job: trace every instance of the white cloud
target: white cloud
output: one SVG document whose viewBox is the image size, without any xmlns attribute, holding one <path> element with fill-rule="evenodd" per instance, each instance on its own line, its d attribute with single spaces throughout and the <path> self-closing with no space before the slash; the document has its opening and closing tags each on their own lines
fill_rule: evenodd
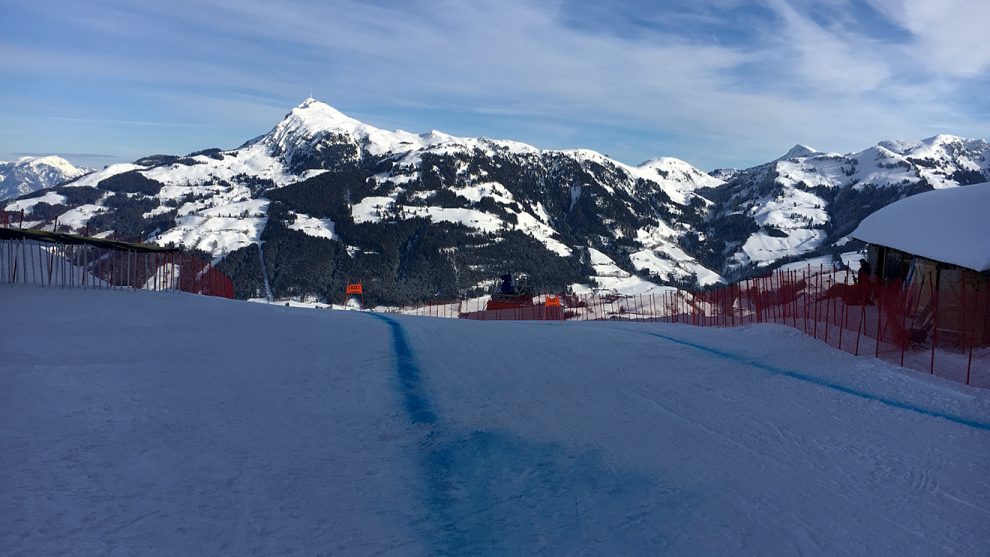
<svg viewBox="0 0 990 557">
<path fill-rule="evenodd" d="M 902 26 L 918 39 L 912 50 L 915 58 L 924 61 L 930 70 L 936 73 L 967 77 L 976 76 L 990 68 L 990 40 L 987 35 L 990 28 L 990 3 L 986 0 L 870 0 L 875 8 Z"/>
<path fill-rule="evenodd" d="M 75 32 L 120 44 L 111 51 L 98 52 L 51 45 L 0 45 L 0 69 L 141 83 L 154 103 L 170 105 L 183 121 L 220 125 L 231 119 L 260 133 L 313 88 L 316 96 L 358 116 L 384 115 L 370 124 L 422 130 L 443 126 L 430 119 L 437 114 L 471 114 L 470 123 L 447 131 L 463 135 L 491 135 L 490 129 L 510 130 L 500 135 L 549 147 L 594 147 L 633 162 L 665 153 L 704 166 L 768 160 L 799 141 L 832 150 L 854 150 L 884 138 L 915 138 L 940 132 L 985 136 L 990 126 L 950 101 L 969 75 L 986 70 L 990 49 L 969 47 L 976 39 L 968 29 L 951 37 L 958 14 L 926 15 L 925 2 L 874 0 L 880 9 L 917 36 L 908 43 L 890 41 L 857 28 L 853 4 L 843 0 L 818 3 L 835 16 L 825 21 L 784 0 L 763 0 L 776 17 L 755 30 L 745 29 L 747 40 L 712 40 L 710 33 L 682 33 L 658 16 L 644 18 L 658 26 L 646 34 L 573 27 L 563 4 L 507 0 L 496 2 L 409 2 L 391 9 L 365 2 L 175 0 L 167 3 L 93 0 L 82 10 L 72 6 L 47 13 L 72 15 Z M 722 13 L 745 4 L 732 0 L 706 11 L 693 6 L 681 25 L 729 25 Z M 978 21 L 986 9 L 970 4 L 968 14 Z M 127 25 L 107 25 L 125 11 Z M 156 121 L 141 114 L 128 114 L 125 120 Z M 235 145 L 248 137 L 233 136 L 221 145 Z M 919 56 L 937 70 L 918 69 Z M 921 24 L 927 18 L 935 22 L 933 30 Z"/>
<path fill-rule="evenodd" d="M 827 29 L 800 13 L 785 0 L 766 0 L 767 5 L 779 16 L 784 24 L 784 32 L 778 47 L 783 51 L 794 51 L 796 55 L 792 62 L 796 71 L 808 84 L 826 88 L 831 92 L 843 94 L 875 90 L 891 77 L 892 71 L 887 61 L 878 56 L 866 39 L 834 30 Z"/>
</svg>

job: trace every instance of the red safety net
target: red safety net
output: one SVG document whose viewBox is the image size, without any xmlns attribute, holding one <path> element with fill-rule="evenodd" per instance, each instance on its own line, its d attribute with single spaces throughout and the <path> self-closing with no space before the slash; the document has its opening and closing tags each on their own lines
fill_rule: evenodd
<svg viewBox="0 0 990 557">
<path fill-rule="evenodd" d="M 545 300 L 554 299 L 553 295 L 536 296 L 533 306 L 485 311 L 485 298 L 430 304 L 414 308 L 408 313 L 485 320 L 618 320 L 644 322 L 683 323 L 698 326 L 728 327 L 758 323 L 773 323 L 793 327 L 832 346 L 855 355 L 870 356 L 947 379 L 990 389 L 990 290 L 983 275 L 957 269 L 917 276 L 911 281 L 877 282 L 871 279 L 859 284 L 848 270 L 807 269 L 783 270 L 723 287 L 693 292 L 672 289 L 630 296 L 608 295 L 559 295 L 562 307 L 546 307 Z"/>
</svg>

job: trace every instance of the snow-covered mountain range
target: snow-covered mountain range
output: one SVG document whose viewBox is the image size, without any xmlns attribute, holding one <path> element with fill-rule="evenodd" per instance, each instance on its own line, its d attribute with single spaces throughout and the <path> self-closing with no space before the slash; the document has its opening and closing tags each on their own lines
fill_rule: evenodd
<svg viewBox="0 0 990 557">
<path fill-rule="evenodd" d="M 24 210 L 34 226 L 60 225 L 209 252 L 235 279 L 241 296 L 259 295 L 266 277 L 277 296 L 330 296 L 349 279 L 375 282 L 382 301 L 396 302 L 464 294 L 507 268 L 526 273 L 535 288 L 606 288 L 624 292 L 642 292 L 661 284 L 705 285 L 742 276 L 758 268 L 839 249 L 862 217 L 885 204 L 917 191 L 990 180 L 990 144 L 941 135 L 919 142 L 885 142 L 859 153 L 840 155 L 797 146 L 778 160 L 746 170 L 724 169 L 708 174 L 678 159 L 660 157 L 632 167 L 590 150 L 543 150 L 516 141 L 455 137 L 436 131 L 421 134 L 383 130 L 354 119 L 321 102 L 307 98 L 269 132 L 233 150 L 208 149 L 182 157 L 159 155 L 105 168 L 61 186 L 29 194 L 6 205 L 8 210 Z"/>
<path fill-rule="evenodd" d="M 0 200 L 11 198 L 54 186 L 63 182 L 77 178 L 87 173 L 89 169 L 77 167 L 63 158 L 56 156 L 44 156 L 42 157 L 22 157 L 15 161 L 9 162 L 0 161 Z"/>
<path fill-rule="evenodd" d="M 940 135 L 920 141 L 885 141 L 862 151 L 850 154 L 824 153 L 803 145 L 797 145 L 777 160 L 742 171 L 720 171 L 716 174 L 728 180 L 723 187 L 705 192 L 717 207 L 709 216 L 709 221 L 716 223 L 742 215 L 744 227 L 723 226 L 718 232 L 722 241 L 710 247 L 719 251 L 715 260 L 724 262 L 720 270 L 729 274 L 755 266 L 762 267 L 847 242 L 846 237 L 864 217 L 883 206 L 902 197 L 923 191 L 990 181 L 990 143 L 981 139 L 971 140 L 948 135 Z"/>
</svg>

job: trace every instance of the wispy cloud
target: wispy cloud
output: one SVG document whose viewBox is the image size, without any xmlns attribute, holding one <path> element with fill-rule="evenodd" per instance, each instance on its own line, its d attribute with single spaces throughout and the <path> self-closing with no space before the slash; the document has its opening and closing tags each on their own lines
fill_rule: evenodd
<svg viewBox="0 0 990 557">
<path fill-rule="evenodd" d="M 983 74 L 990 66 L 990 49 L 987 38 L 987 30 L 990 23 L 990 3 L 983 0 L 943 0 L 936 2 L 925 0 L 870 0 L 872 4 L 912 34 L 917 39 L 908 46 L 913 60 L 922 61 L 933 74 L 960 77 L 971 77 Z"/>
<path fill-rule="evenodd" d="M 47 116 L 49 119 L 58 121 L 71 122 L 95 124 L 105 124 L 129 126 L 154 127 L 187 128 L 207 128 L 216 127 L 216 125 L 203 124 L 199 123 L 179 122 L 142 121 L 134 120 L 126 120 L 95 118 L 83 118 L 56 116 Z"/>
<path fill-rule="evenodd" d="M 55 154 L 64 157 L 92 158 L 113 159 L 118 158 L 117 156 L 110 154 L 84 153 L 75 153 L 61 152 L 57 153 L 45 152 L 21 152 L 13 154 L 17 156 L 45 156 Z"/>
<path fill-rule="evenodd" d="M 892 77 L 893 69 L 886 60 L 878 55 L 876 45 L 868 44 L 868 39 L 839 29 L 830 29 L 801 13 L 785 0 L 766 0 L 766 5 L 774 12 L 781 22 L 783 31 L 777 40 L 776 51 L 781 54 L 781 62 L 788 65 L 796 78 L 795 84 L 846 95 L 876 90 Z"/>
<path fill-rule="evenodd" d="M 132 3 L 121 0 L 96 0 L 43 10 L 47 25 L 61 23 L 70 38 L 34 43 L 6 39 L 0 43 L 0 68 L 24 76 L 65 75 L 91 97 L 108 94 L 106 111 L 92 112 L 98 101 L 62 114 L 64 119 L 169 131 L 168 142 L 177 143 L 183 128 L 197 129 L 196 141 L 174 149 L 185 152 L 208 144 L 233 145 L 272 126 L 274 120 L 313 89 L 316 96 L 376 125 L 421 130 L 436 128 L 464 135 L 506 136 L 548 147 L 590 146 L 631 162 L 667 153 L 707 167 L 769 159 L 798 141 L 833 150 L 851 150 L 888 137 L 920 137 L 940 132 L 987 136 L 989 106 L 976 87 L 986 81 L 990 55 L 980 34 L 990 25 L 990 4 L 980 1 L 869 0 L 868 4 L 850 0 L 762 0 L 758 3 L 718 0 L 671 6 L 634 1 L 616 8 L 582 0 L 376 3 L 341 0 L 331 2 L 244 0 L 234 3 L 217 0 Z M 11 0 L 28 13 L 42 12 L 23 0 Z"/>
</svg>

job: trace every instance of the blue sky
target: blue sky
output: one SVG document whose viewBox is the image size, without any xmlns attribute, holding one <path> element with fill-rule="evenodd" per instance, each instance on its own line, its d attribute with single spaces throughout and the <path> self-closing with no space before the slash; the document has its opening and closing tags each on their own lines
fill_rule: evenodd
<svg viewBox="0 0 990 557">
<path fill-rule="evenodd" d="M 990 3 L 985 0 L 852 0 L 542 1 L 333 1 L 105 0 L 69 1 L 5 0 L 0 21 L 0 160 L 36 153 L 60 153 L 76 163 L 95 165 L 131 160 L 152 153 L 182 154 L 208 147 L 231 148 L 267 131 L 292 107 L 310 95 L 377 127 L 513 139 L 548 148 L 592 148 L 631 164 L 660 155 L 679 157 L 703 169 L 747 166 L 775 158 L 797 142 L 840 153 L 862 149 L 883 139 L 918 139 L 941 133 L 987 138 L 990 134 Z"/>
</svg>

